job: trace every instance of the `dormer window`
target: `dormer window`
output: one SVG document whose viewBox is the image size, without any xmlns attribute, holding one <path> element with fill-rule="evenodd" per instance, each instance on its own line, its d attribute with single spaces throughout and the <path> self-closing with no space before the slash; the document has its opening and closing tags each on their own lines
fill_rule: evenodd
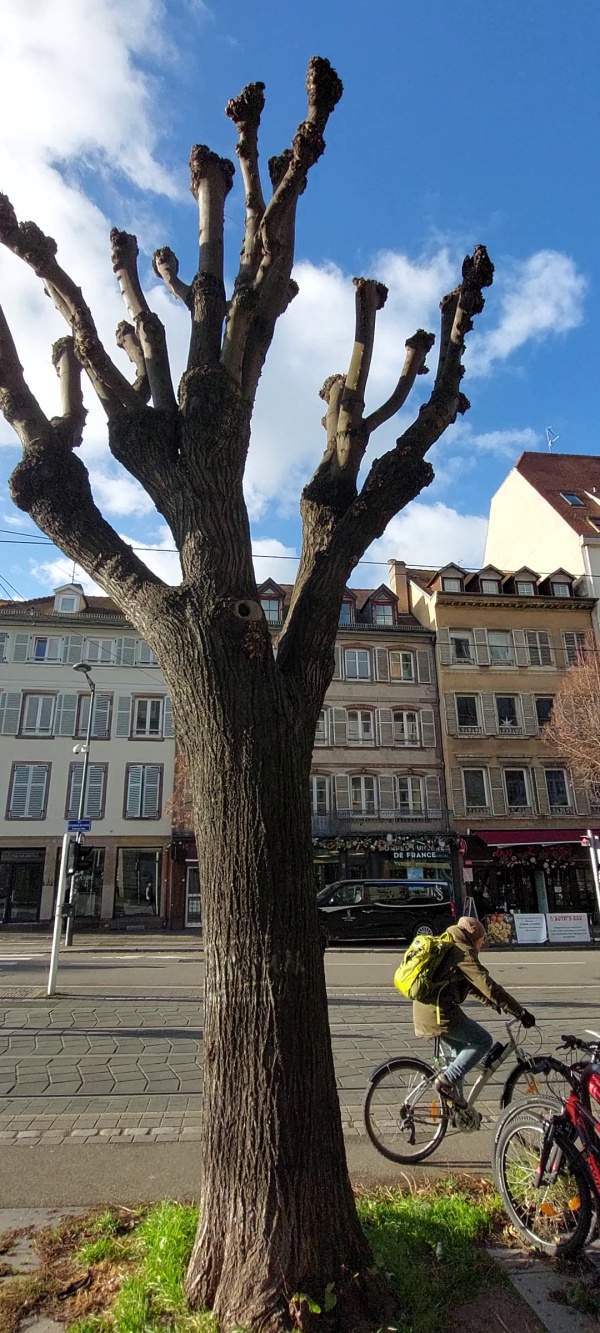
<svg viewBox="0 0 600 1333">
<path fill-rule="evenodd" d="M 266 619 L 268 623 L 277 624 L 281 622 L 281 605 L 280 600 L 274 597 L 265 597 L 261 599 L 261 605 Z"/>
<path fill-rule="evenodd" d="M 349 625 L 353 623 L 352 605 L 348 600 L 343 600 L 340 610 L 339 621 L 339 625 Z"/>
<path fill-rule="evenodd" d="M 571 507 L 583 507 L 584 503 L 582 499 L 575 493 L 569 492 L 565 492 L 560 495 Z"/>
<path fill-rule="evenodd" d="M 500 594 L 500 585 L 499 580 L 483 578 L 480 580 L 481 588 L 481 593 L 484 595 L 491 595 L 495 596 Z"/>
<path fill-rule="evenodd" d="M 394 623 L 393 608 L 391 603 L 374 603 L 372 607 L 372 620 L 374 624 L 382 626 L 389 626 Z"/>
<path fill-rule="evenodd" d="M 83 588 L 77 584 L 70 584 L 54 589 L 54 611 L 63 614 L 78 614 L 82 608 L 83 596 Z"/>
<path fill-rule="evenodd" d="M 442 588 L 445 593 L 460 593 L 462 590 L 462 581 L 460 578 L 452 576 L 444 576 L 442 580 Z"/>
<path fill-rule="evenodd" d="M 536 591 L 534 583 L 530 581 L 524 581 L 518 580 L 516 583 L 516 587 L 517 595 L 522 596 L 535 596 Z"/>
<path fill-rule="evenodd" d="M 563 581 L 554 581 L 551 583 L 552 593 L 554 597 L 569 598 L 571 595 L 571 589 L 570 584 Z"/>
</svg>

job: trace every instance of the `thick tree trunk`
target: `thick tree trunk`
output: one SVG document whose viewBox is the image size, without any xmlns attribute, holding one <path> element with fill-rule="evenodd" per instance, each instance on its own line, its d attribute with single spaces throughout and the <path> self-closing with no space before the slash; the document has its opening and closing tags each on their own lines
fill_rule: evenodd
<svg viewBox="0 0 600 1333">
<path fill-rule="evenodd" d="M 355 1313 L 364 1304 L 371 1256 L 357 1220 L 346 1164 L 329 1033 L 321 935 L 316 914 L 308 788 L 314 726 L 302 700 L 290 697 L 276 668 L 263 615 L 249 603 L 250 623 L 240 626 L 239 616 L 226 614 L 217 629 L 192 631 L 202 642 L 201 654 L 179 637 L 171 687 L 194 805 L 202 896 L 205 955 L 203 1161 L 200 1224 L 186 1284 L 192 1305 L 213 1308 L 222 1328 L 279 1329 L 290 1326 L 290 1303 L 302 1323 L 309 1309 L 293 1299 L 304 1293 L 321 1304 L 327 1284 L 332 1284 L 345 1323 L 356 1327 Z"/>
</svg>

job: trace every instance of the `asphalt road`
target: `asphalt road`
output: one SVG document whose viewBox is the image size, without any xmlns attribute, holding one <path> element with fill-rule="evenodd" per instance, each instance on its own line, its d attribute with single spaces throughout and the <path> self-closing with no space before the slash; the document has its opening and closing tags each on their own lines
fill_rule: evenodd
<svg viewBox="0 0 600 1333">
<path fill-rule="evenodd" d="M 10 1206 L 37 1204 L 62 1205 L 171 1196 L 192 1198 L 197 1191 L 202 1051 L 202 952 L 198 941 L 77 940 L 74 948 L 61 954 L 58 996 L 49 1002 L 45 997 L 49 941 L 0 938 L 0 1204 Z M 404 1170 L 377 1155 L 363 1134 L 361 1103 L 369 1071 L 388 1054 L 414 1050 L 427 1057 L 431 1049 L 413 1038 L 409 1006 L 401 1002 L 391 986 L 398 950 L 328 950 L 326 961 L 333 1049 L 350 1168 L 354 1180 L 399 1180 Z M 539 1029 L 527 1041 L 551 1051 L 562 1032 L 600 1027 L 600 950 L 487 954 L 485 960 L 493 974 L 539 1017 Z M 475 1134 L 449 1135 L 424 1172 L 488 1169 L 490 1129 L 497 1110 L 499 1086 L 491 1084 L 480 1106 L 489 1124 Z M 473 1016 L 484 1019 L 495 1037 L 503 1036 L 502 1019 L 473 1005 Z"/>
</svg>

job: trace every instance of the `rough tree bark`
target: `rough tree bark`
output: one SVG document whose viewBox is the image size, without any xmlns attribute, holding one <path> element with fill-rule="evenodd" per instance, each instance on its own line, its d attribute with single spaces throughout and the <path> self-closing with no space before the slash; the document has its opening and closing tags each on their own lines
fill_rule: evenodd
<svg viewBox="0 0 600 1333">
<path fill-rule="evenodd" d="M 63 401 L 61 415 L 48 420 L 26 384 L 8 325 L 0 311 L 0 406 L 21 440 L 24 456 L 11 477 L 12 498 L 60 548 L 103 587 L 156 652 L 172 697 L 176 734 L 190 780 L 200 867 L 206 964 L 203 1177 L 199 1230 L 188 1274 L 190 1301 L 214 1310 L 223 1328 L 278 1329 L 307 1321 L 300 1292 L 317 1299 L 333 1283 L 339 1327 L 377 1326 L 388 1312 L 375 1308 L 371 1254 L 359 1227 L 347 1173 L 329 1037 L 322 953 L 313 886 L 308 781 L 315 724 L 333 672 L 333 651 L 342 595 L 352 569 L 389 520 L 433 479 L 425 453 L 468 403 L 461 391 L 463 342 L 494 273 L 483 246 L 465 260 L 460 285 L 442 301 L 440 352 L 431 394 L 393 449 L 374 461 L 359 493 L 358 476 L 370 435 L 402 407 L 435 340 L 421 329 L 408 341 L 397 384 L 381 408 L 365 416 L 364 401 L 377 317 L 386 289 L 373 280 L 356 279 L 356 329 L 348 372 L 330 377 L 320 392 L 326 404 L 324 454 L 302 497 L 303 546 L 291 607 L 275 656 L 258 596 L 242 485 L 255 393 L 276 323 L 297 291 L 292 275 L 296 207 L 311 168 L 324 151 L 323 129 L 343 90 L 328 61 L 315 57 L 307 75 L 308 108 L 289 149 L 269 163 L 272 191 L 265 203 L 258 158 L 258 130 L 264 100 L 262 83 L 251 84 L 225 108 L 238 131 L 237 149 L 246 197 L 246 220 L 239 270 L 228 302 L 223 274 L 223 214 L 234 166 L 201 145 L 191 151 L 191 178 L 200 213 L 198 271 L 189 284 L 179 278 L 177 258 L 167 246 L 154 254 L 154 271 L 191 312 L 189 366 L 174 394 L 163 326 L 148 304 L 138 277 L 136 238 L 114 229 L 111 234 L 113 266 L 129 313 L 116 338 L 135 368 L 131 382 L 103 348 L 81 291 L 57 262 L 55 243 L 30 222 L 19 224 L 7 198 L 0 197 L 0 240 L 36 271 L 72 331 L 53 348 Z M 77 455 L 85 418 L 79 381 L 83 367 L 106 410 L 111 453 L 143 486 L 168 524 L 180 554 L 183 579 L 177 588 L 162 584 L 108 525 L 94 503 L 86 469 Z"/>
</svg>

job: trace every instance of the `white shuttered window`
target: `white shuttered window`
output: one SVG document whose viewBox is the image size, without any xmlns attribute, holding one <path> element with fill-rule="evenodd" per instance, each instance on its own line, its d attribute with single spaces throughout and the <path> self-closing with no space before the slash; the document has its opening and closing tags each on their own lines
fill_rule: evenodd
<svg viewBox="0 0 600 1333">
<path fill-rule="evenodd" d="M 11 819 L 41 819 L 45 818 L 46 799 L 49 773 L 49 766 L 45 764 L 26 764 L 16 763 L 13 769 L 7 816 Z"/>
<path fill-rule="evenodd" d="M 88 767 L 85 802 L 83 816 L 89 818 L 98 819 L 102 817 L 104 812 L 104 797 L 106 781 L 106 765 L 90 763 Z M 69 786 L 67 804 L 67 818 L 74 819 L 79 818 L 79 812 L 83 767 L 83 763 L 75 763 L 70 765 Z"/>
<path fill-rule="evenodd" d="M 127 767 L 125 813 L 126 818 L 132 818 L 155 819 L 160 818 L 160 806 L 162 771 L 162 765 L 150 764 L 134 764 Z"/>
</svg>

